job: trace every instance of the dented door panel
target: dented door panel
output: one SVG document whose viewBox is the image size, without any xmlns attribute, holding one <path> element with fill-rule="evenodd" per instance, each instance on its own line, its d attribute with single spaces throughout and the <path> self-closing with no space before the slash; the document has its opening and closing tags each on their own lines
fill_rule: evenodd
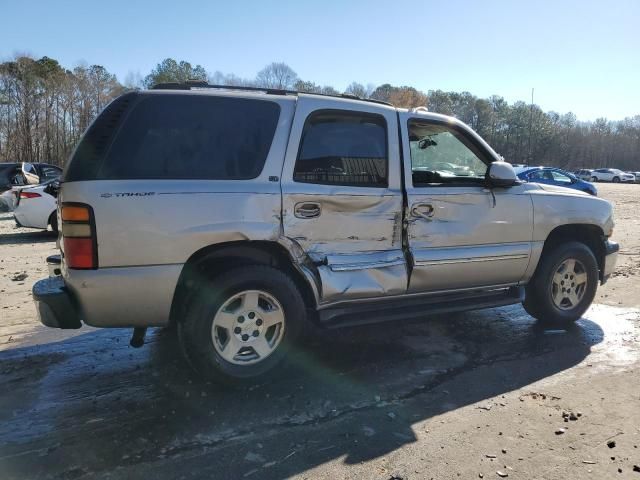
<svg viewBox="0 0 640 480">
<path fill-rule="evenodd" d="M 408 190 L 409 210 L 407 218 L 407 235 L 414 266 L 409 288 L 412 292 L 518 283 L 523 277 L 528 266 L 531 250 L 533 211 L 530 197 L 522 186 L 516 186 L 509 189 L 494 190 L 495 206 L 491 192 L 481 187 L 437 187 L 413 188 Z M 413 214 L 410 206 L 414 204 L 432 205 L 433 210 L 429 218 Z"/>
<path fill-rule="evenodd" d="M 332 265 L 323 265 L 318 268 L 322 284 L 322 303 L 331 303 L 346 300 L 404 294 L 406 290 L 407 268 L 404 262 L 383 266 L 378 266 L 360 269 L 338 270 Z"/>
<path fill-rule="evenodd" d="M 323 287 L 323 303 L 332 303 L 346 299 L 365 298 L 373 296 L 400 295 L 406 293 L 407 275 L 407 268 L 404 254 L 401 249 L 376 252 L 333 255 L 326 255 L 326 265 L 320 265 L 318 269 Z"/>
<path fill-rule="evenodd" d="M 297 242 L 314 261 L 323 261 L 327 256 L 348 253 L 356 254 L 389 249 L 401 249 L 401 220 L 402 200 L 400 194 L 363 195 L 342 193 L 334 194 L 330 191 L 323 193 L 318 192 L 327 186 L 307 185 L 309 192 L 288 194 L 284 200 L 283 219 L 286 236 Z M 321 211 L 317 217 L 309 218 L 300 218 L 295 211 L 296 205 L 317 203 Z"/>
<path fill-rule="evenodd" d="M 413 186 L 411 157 L 408 153 L 404 159 L 407 198 L 406 223 L 407 242 L 412 263 L 408 292 L 412 293 L 453 289 L 517 284 L 526 277 L 531 254 L 533 230 L 533 204 L 526 185 L 518 185 L 508 188 L 496 188 L 490 190 L 481 184 L 482 180 L 475 183 L 461 181 L 456 184 L 443 183 Z M 488 145 L 466 126 L 449 120 L 448 126 L 475 145 L 477 158 L 488 164 L 500 159 Z M 403 151 L 410 152 L 408 122 L 416 117 L 409 112 L 400 114 Z M 428 123 L 439 120 L 418 119 L 421 123 Z"/>
<path fill-rule="evenodd" d="M 282 174 L 282 223 L 284 236 L 299 245 L 316 266 L 321 280 L 321 303 L 360 298 L 402 294 L 406 291 L 408 277 L 406 263 L 402 250 L 402 215 L 403 201 L 400 177 L 399 143 L 396 111 L 391 107 L 372 104 L 355 105 L 340 99 L 331 99 L 300 95 L 296 109 Z M 388 163 L 387 168 L 388 185 L 383 187 L 334 185 L 297 182 L 293 180 L 305 122 L 310 115 L 319 110 L 342 111 L 381 115 L 386 122 Z"/>
</svg>

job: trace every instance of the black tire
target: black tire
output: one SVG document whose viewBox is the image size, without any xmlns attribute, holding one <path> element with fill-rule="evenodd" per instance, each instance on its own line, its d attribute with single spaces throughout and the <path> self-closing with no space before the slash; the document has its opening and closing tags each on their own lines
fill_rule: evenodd
<svg viewBox="0 0 640 480">
<path fill-rule="evenodd" d="M 613 177 L 612 181 L 614 182 L 612 183 L 618 183 L 620 182 L 620 178 L 618 177 Z"/>
<path fill-rule="evenodd" d="M 594 176 L 595 177 L 591 177 L 591 182 L 595 182 L 594 183 L 598 182 L 598 178 Z"/>
<path fill-rule="evenodd" d="M 585 244 L 578 242 L 567 242 L 558 245 L 544 252 L 533 277 L 525 289 L 525 298 L 523 305 L 526 311 L 543 325 L 564 328 L 568 327 L 581 317 L 587 310 L 591 304 L 596 292 L 599 278 L 597 261 L 593 253 Z M 587 282 L 582 298 L 576 305 L 569 309 L 561 309 L 553 302 L 553 277 L 564 261 L 569 259 L 579 260 L 585 268 L 587 276 Z"/>
<path fill-rule="evenodd" d="M 178 333 L 183 353 L 193 368 L 205 378 L 224 383 L 241 383 L 253 381 L 258 377 L 267 374 L 290 353 L 303 333 L 307 321 L 305 304 L 299 291 L 292 279 L 280 270 L 267 266 L 255 265 L 235 268 L 204 283 L 187 300 L 185 318 L 178 322 Z M 280 304 L 284 312 L 285 324 L 283 337 L 270 355 L 256 363 L 248 365 L 238 365 L 225 360 L 216 350 L 212 336 L 212 328 L 215 315 L 228 299 L 234 295 L 247 290 L 261 290 L 275 298 Z"/>
<path fill-rule="evenodd" d="M 51 228 L 54 233 L 58 233 L 58 228 L 57 213 L 54 211 L 51 215 L 48 222 L 51 227 Z"/>
</svg>

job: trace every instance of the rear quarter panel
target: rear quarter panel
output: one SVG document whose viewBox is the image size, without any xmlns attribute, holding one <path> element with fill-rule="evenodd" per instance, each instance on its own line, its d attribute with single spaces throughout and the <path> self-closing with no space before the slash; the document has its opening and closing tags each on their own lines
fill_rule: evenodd
<svg viewBox="0 0 640 480">
<path fill-rule="evenodd" d="M 280 217 L 281 207 L 280 177 L 295 104 L 294 98 L 278 99 L 281 109 L 277 129 L 263 169 L 257 178 L 249 180 L 105 180 L 65 182 L 60 186 L 59 203 L 76 202 L 87 204 L 93 208 L 96 227 L 98 262 L 98 270 L 72 270 L 63 265 L 63 275 L 68 286 L 75 294 L 85 323 L 104 327 L 159 326 L 168 324 L 173 295 L 184 263 L 196 252 L 208 246 L 236 240 L 279 240 L 281 227 Z"/>
<path fill-rule="evenodd" d="M 77 202 L 89 204 L 94 209 L 98 247 L 99 268 L 171 264 L 182 264 L 196 251 L 209 245 L 236 240 L 275 240 L 279 237 L 281 203 L 279 182 L 295 103 L 291 98 L 279 101 L 281 112 L 273 141 L 262 172 L 257 178 L 248 180 L 101 180 L 63 183 L 60 194 L 60 203 Z"/>
</svg>

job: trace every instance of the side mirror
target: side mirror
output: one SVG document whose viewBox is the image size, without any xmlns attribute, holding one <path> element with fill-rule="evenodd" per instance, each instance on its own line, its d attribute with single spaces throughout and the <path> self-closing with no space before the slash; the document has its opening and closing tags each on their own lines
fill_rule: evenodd
<svg viewBox="0 0 640 480">
<path fill-rule="evenodd" d="M 499 161 L 491 163 L 487 171 L 486 176 L 487 183 L 491 187 L 510 187 L 518 183 L 517 176 L 513 167 L 510 163 Z"/>
</svg>

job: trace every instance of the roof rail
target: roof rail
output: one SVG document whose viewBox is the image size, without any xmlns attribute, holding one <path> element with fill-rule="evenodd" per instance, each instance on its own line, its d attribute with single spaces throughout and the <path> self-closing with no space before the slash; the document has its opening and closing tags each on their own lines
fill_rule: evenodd
<svg viewBox="0 0 640 480">
<path fill-rule="evenodd" d="M 281 95 L 297 95 L 301 93 L 320 96 L 336 98 L 341 98 L 357 100 L 391 106 L 393 106 L 391 103 L 380 100 L 360 97 L 350 94 L 339 94 L 335 95 L 311 92 L 302 92 L 295 90 L 279 89 L 264 87 L 225 85 L 208 84 L 207 82 L 198 80 L 188 80 L 182 83 L 178 82 L 168 82 L 155 84 L 151 89 L 160 90 L 190 90 L 194 88 L 233 90 L 257 92 L 263 92 L 268 94 Z"/>
<path fill-rule="evenodd" d="M 419 106 L 411 109 L 411 113 L 429 113 L 429 111 L 427 107 L 423 106 Z"/>
</svg>

